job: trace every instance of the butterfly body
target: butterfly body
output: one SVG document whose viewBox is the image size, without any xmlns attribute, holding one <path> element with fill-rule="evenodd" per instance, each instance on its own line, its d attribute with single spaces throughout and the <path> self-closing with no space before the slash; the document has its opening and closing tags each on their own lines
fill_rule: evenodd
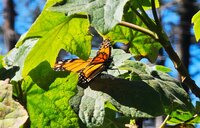
<svg viewBox="0 0 200 128">
<path fill-rule="evenodd" d="M 95 57 L 93 58 L 89 58 L 89 59 L 85 61 L 80 59 L 76 59 L 61 61 L 59 61 L 55 64 L 54 69 L 54 70 L 59 71 L 71 71 L 79 73 L 79 83 L 84 84 L 91 81 L 94 78 L 103 71 L 107 69 L 110 65 L 112 61 L 111 52 L 111 45 L 110 41 L 106 39 L 107 40 L 104 40 L 99 49 Z"/>
</svg>

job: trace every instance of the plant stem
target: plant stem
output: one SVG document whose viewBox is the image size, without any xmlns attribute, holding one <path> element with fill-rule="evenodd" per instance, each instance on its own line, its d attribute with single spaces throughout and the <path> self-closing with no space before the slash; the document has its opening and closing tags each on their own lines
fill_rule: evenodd
<svg viewBox="0 0 200 128">
<path fill-rule="evenodd" d="M 161 25 L 157 14 L 155 4 L 155 0 L 151 0 L 152 11 L 154 18 L 155 21 L 158 27 L 159 26 L 160 28 Z"/>
<path fill-rule="evenodd" d="M 140 11 L 141 11 L 141 15 L 137 10 L 134 11 L 138 13 L 135 14 L 140 17 L 141 18 L 143 19 L 141 19 L 149 29 L 153 30 L 154 27 L 152 27 L 156 25 L 155 24 L 145 11 L 142 6 L 138 1 L 136 1 L 137 4 Z"/>
<path fill-rule="evenodd" d="M 132 7 L 132 11 L 137 15 L 148 28 L 150 27 L 148 21 L 143 17 L 144 16 L 140 14 L 136 9 Z"/>
<path fill-rule="evenodd" d="M 164 127 L 166 123 L 169 118 L 169 115 L 167 115 L 167 117 L 165 119 L 162 123 L 160 127 L 158 128 L 164 128 Z"/>
<path fill-rule="evenodd" d="M 118 24 L 122 26 L 128 27 L 137 31 L 139 31 L 143 33 L 148 35 L 156 40 L 158 40 L 157 34 L 156 34 L 148 29 L 144 28 L 134 24 L 128 22 L 122 21 L 119 23 Z"/>
</svg>

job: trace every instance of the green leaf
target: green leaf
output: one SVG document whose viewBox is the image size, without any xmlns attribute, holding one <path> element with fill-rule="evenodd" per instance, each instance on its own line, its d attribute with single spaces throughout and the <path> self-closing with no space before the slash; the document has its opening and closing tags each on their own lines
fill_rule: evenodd
<svg viewBox="0 0 200 128">
<path fill-rule="evenodd" d="M 45 61 L 41 63 L 35 68 L 30 72 L 28 77 L 26 77 L 22 84 L 22 89 L 24 93 L 27 100 L 27 107 L 30 117 L 31 128 L 32 127 L 79 127 L 78 121 L 78 117 L 77 116 L 71 108 L 69 104 L 69 99 L 77 92 L 76 87 L 78 79 L 78 75 L 73 73 L 69 75 L 69 73 L 67 72 L 55 72 L 47 61 Z"/>
<path fill-rule="evenodd" d="M 39 16 L 36 20 L 32 25 L 30 29 L 26 33 L 22 35 L 16 45 L 16 47 L 21 46 L 25 39 L 26 40 L 27 38 L 36 37 L 34 38 L 38 37 L 39 38 L 43 36 L 47 33 L 49 32 L 47 31 L 52 29 L 57 25 L 58 25 L 64 21 L 65 19 L 66 21 L 66 17 L 60 14 L 56 13 L 50 13 L 45 10 L 47 8 L 51 6 L 56 2 L 63 1 L 61 0 L 48 0 L 46 3 L 46 4 L 43 10 Z M 54 18 L 54 22 L 53 23 L 49 18 L 52 18 L 50 17 Z M 51 25 L 51 21 L 52 23 Z M 45 25 L 46 24 L 48 25 Z"/>
<path fill-rule="evenodd" d="M 159 42 L 156 41 L 147 35 L 146 35 L 142 33 L 129 28 L 122 26 L 118 25 L 112 29 L 106 36 L 112 39 L 113 41 L 118 42 L 129 43 L 130 48 L 129 49 L 130 51 L 133 55 L 135 59 L 139 60 L 143 58 L 147 58 L 148 59 L 152 62 L 156 62 L 155 61 L 158 55 L 159 49 L 162 47 Z M 139 18 L 135 18 L 132 22 L 135 24 L 136 24 L 145 28 L 146 28 L 144 24 L 143 24 Z"/>
<path fill-rule="evenodd" d="M 170 114 L 170 117 L 168 121 L 167 120 L 167 124 L 172 125 L 187 124 L 195 124 L 200 123 L 200 116 L 197 115 L 199 114 L 194 114 L 188 111 L 185 111 L 177 110 L 173 112 Z"/>
<path fill-rule="evenodd" d="M 161 115 L 166 115 L 170 114 L 177 109 L 183 111 L 190 111 L 190 115 L 193 113 L 194 109 L 191 103 L 187 94 L 177 81 L 172 78 L 166 74 L 162 72 L 158 71 L 153 71 L 149 69 L 142 63 L 137 62 L 132 64 L 132 68 L 129 66 L 122 68 L 132 69 L 137 77 L 132 79 L 131 81 L 117 78 L 109 75 L 102 74 L 96 77 L 94 80 L 87 84 L 89 87 L 84 90 L 79 89 L 80 92 L 75 96 L 72 100 L 76 101 L 76 105 L 72 105 L 74 109 L 78 112 L 79 118 L 89 127 L 113 127 L 114 123 L 117 126 L 121 124 L 120 122 L 115 122 L 119 119 L 113 117 L 115 112 L 122 113 L 124 116 L 129 117 L 137 118 L 141 117 L 146 118 L 153 117 Z M 133 72 L 131 76 L 134 77 Z M 75 103 L 74 101 L 70 103 Z"/>
<path fill-rule="evenodd" d="M 3 57 L 4 56 L 0 55 L 0 69 L 3 68 Z"/>
<path fill-rule="evenodd" d="M 172 70 L 170 68 L 160 65 L 155 65 L 155 67 L 154 68 L 159 71 L 161 71 L 167 73 L 171 72 Z"/>
<path fill-rule="evenodd" d="M 63 76 L 58 77 L 55 73 L 60 73 L 58 72 L 52 72 L 52 76 L 50 76 L 53 80 L 53 76 L 56 76 L 59 78 L 55 79 L 49 86 L 48 84 L 41 86 L 42 84 L 41 83 L 37 84 L 33 83 L 31 79 L 28 76 L 22 84 L 23 90 L 25 92 L 27 99 L 27 107 L 30 117 L 31 127 L 74 127 L 79 127 L 78 121 L 78 117 L 77 116 L 71 108 L 69 104 L 69 100 L 76 92 L 77 76 L 76 74 L 72 74 Z"/>
<path fill-rule="evenodd" d="M 199 115 L 195 115 L 189 119 L 192 119 L 188 122 L 186 123 L 189 124 L 199 124 L 200 122 L 200 116 Z"/>
<path fill-rule="evenodd" d="M 4 58 L 4 63 L 5 61 L 6 67 L 7 69 L 14 68 L 18 67 L 19 69 L 15 74 L 15 75 L 12 79 L 12 81 L 19 81 L 23 79 L 22 76 L 22 70 L 24 66 L 24 62 L 31 49 L 32 49 L 38 40 L 36 39 L 30 39 L 26 40 L 23 44 L 24 45 L 22 45 L 17 48 L 12 49 Z"/>
<path fill-rule="evenodd" d="M 120 49 L 113 49 L 112 52 L 112 54 L 111 54 L 113 58 L 114 65 L 117 67 L 121 65 L 122 65 L 122 63 L 126 60 L 130 59 L 132 56 L 131 54 L 127 53 L 124 51 Z"/>
<path fill-rule="evenodd" d="M 192 22 L 194 25 L 194 31 L 197 43 L 199 41 L 200 37 L 200 28 L 199 30 L 200 26 L 200 11 L 198 11 L 192 18 Z"/>
<path fill-rule="evenodd" d="M 102 128 L 106 127 L 110 128 L 115 127 L 123 127 L 125 122 L 128 123 L 130 118 L 128 117 L 120 116 L 116 118 L 116 108 L 110 104 L 111 103 L 107 102 L 107 99 L 111 99 L 100 91 L 95 91 L 88 88 L 84 90 L 79 88 L 79 93 L 72 99 L 71 103 L 73 103 L 79 99 L 79 103 L 75 106 L 73 104 L 73 108 L 75 109 L 77 108 L 79 109 L 78 114 L 83 123 L 85 123 L 87 127 L 102 127 Z"/>
<path fill-rule="evenodd" d="M 84 17 L 85 18 L 78 16 L 72 16 L 68 17 L 64 14 L 53 12 L 47 11 L 47 7 L 48 8 L 57 2 L 61 1 L 59 0 L 56 1 L 52 0 L 48 0 L 45 7 L 41 14 L 33 24 L 29 30 L 24 37 L 21 38 L 17 44 L 17 48 L 18 47 L 22 44 L 24 40 L 37 37 L 38 39 L 37 43 L 34 46 L 26 58 L 23 71 L 22 72 L 25 77 L 28 73 L 42 62 L 46 61 L 49 62 L 52 68 L 54 64 L 57 56 L 61 48 L 65 49 L 67 51 L 80 57 L 80 58 L 87 59 L 90 53 L 91 39 L 91 35 L 88 34 L 89 21 Z"/>
<path fill-rule="evenodd" d="M 75 55 L 85 56 L 84 55 L 84 50 L 86 50 L 88 55 L 90 52 L 90 43 L 88 43 L 88 39 L 91 40 L 90 36 L 87 40 L 87 33 L 83 33 L 84 29 L 86 30 L 87 26 L 83 25 L 88 21 L 75 18 L 74 18 L 69 21 L 66 21 L 61 24 L 54 29 L 50 30 L 49 33 L 47 33 L 45 37 L 41 38 L 36 44 L 28 55 L 25 61 L 24 70 L 23 68 L 23 73 L 24 77 L 26 75 L 34 68 L 39 64 L 44 61 L 48 61 L 53 68 L 57 55 L 61 48 L 67 47 L 65 49 L 73 54 L 78 53 L 80 53 Z M 81 48 L 83 46 L 86 48 Z M 72 27 L 68 26 L 73 26 L 73 29 Z M 87 56 L 83 57 L 86 58 L 86 57 Z"/>
<path fill-rule="evenodd" d="M 1 127 L 10 128 L 16 128 L 21 126 L 25 123 L 28 118 L 28 115 L 26 111 L 21 104 L 17 102 L 12 99 L 12 85 L 7 83 L 6 81 L 0 81 L 0 92 L 1 90 L 0 97 L 0 125 Z"/>
<path fill-rule="evenodd" d="M 75 109 L 79 109 L 78 113 L 79 117 L 87 126 L 88 127 L 100 127 L 107 126 L 105 127 L 116 125 L 123 125 L 119 122 L 120 118 L 122 119 L 124 117 L 119 117 L 119 120 L 114 116 L 114 111 L 119 112 L 123 114 L 128 117 L 132 116 L 133 117 L 151 117 L 150 115 L 146 113 L 141 111 L 140 106 L 138 109 L 138 106 L 144 105 L 148 105 L 144 102 L 145 100 L 141 101 L 142 97 L 141 98 L 136 100 L 135 98 L 140 96 L 134 96 L 139 94 L 140 95 L 145 94 L 153 96 L 150 99 L 148 96 L 148 100 L 155 100 L 160 98 L 157 96 L 158 98 L 154 97 L 155 95 L 149 90 L 150 91 L 145 90 L 145 92 L 140 86 L 140 89 L 135 86 L 135 87 L 129 83 L 124 83 L 124 82 L 125 81 L 107 79 L 107 80 L 101 78 L 101 75 L 100 77 L 96 77 L 94 81 L 89 83 L 89 87 L 84 90 L 83 95 L 80 96 L 81 93 L 76 94 L 76 99 L 79 99 L 79 104 L 75 106 L 72 107 Z M 155 112 L 160 110 L 155 110 L 160 107 L 158 103 L 158 105 L 154 104 L 155 105 L 148 104 L 149 109 L 149 113 L 151 111 L 153 107 L 158 106 L 158 107 L 153 110 Z M 108 102 L 112 104 L 113 105 L 104 105 L 108 103 Z M 125 122 L 128 123 L 127 118 L 126 118 Z M 120 85 L 123 83 L 125 84 L 124 85 Z M 79 95 L 80 97 L 81 98 L 77 98 Z M 110 119 L 115 119 L 113 120 L 108 120 Z M 115 106 L 115 108 L 112 107 Z"/>
<path fill-rule="evenodd" d="M 174 124 L 172 125 L 177 124 L 178 124 L 182 123 L 187 120 L 191 118 L 192 116 L 192 114 L 190 112 L 186 111 L 177 110 L 171 113 L 173 114 L 170 114 L 170 119 L 166 122 L 169 124 Z"/>
<path fill-rule="evenodd" d="M 81 102 L 80 106 L 79 115 L 79 116 L 83 123 L 87 124 L 87 127 L 93 127 L 100 126 L 103 122 L 105 114 L 104 106 L 104 102 L 105 101 L 101 100 L 101 96 L 98 95 L 98 93 L 95 93 L 87 89 L 83 92 L 87 95 L 85 95 L 80 99 L 85 102 Z"/>
<path fill-rule="evenodd" d="M 114 27 L 117 23 L 121 22 L 123 13 L 123 11 L 125 4 L 129 1 L 127 0 L 78 0 L 74 1 L 70 1 L 65 3 L 61 5 L 58 4 L 51 8 L 49 9 L 52 11 L 66 13 L 69 15 L 84 13 L 86 13 L 90 15 L 91 17 L 91 25 L 95 27 L 95 29 L 99 31 L 100 33 L 105 34 Z"/>
<path fill-rule="evenodd" d="M 194 111 L 194 108 L 189 99 L 188 95 L 184 90 L 178 81 L 177 81 L 171 77 L 167 74 L 159 71 L 160 70 L 152 70 L 152 68 L 142 63 L 138 62 L 129 61 L 127 60 L 124 65 L 121 66 L 120 69 L 127 70 L 131 72 L 130 77 L 131 80 L 135 81 L 141 80 L 146 83 L 156 91 L 160 96 L 163 108 L 167 114 L 168 114 L 177 109 L 191 111 L 191 112 Z"/>
<path fill-rule="evenodd" d="M 178 109 L 184 111 L 190 111 L 192 115 L 194 108 L 191 103 L 187 94 L 181 86 L 179 82 L 175 80 L 163 72 L 157 71 L 153 68 L 138 62 L 131 61 L 127 61 L 120 69 L 125 69 L 131 72 L 129 77 L 131 81 L 117 78 L 112 76 L 112 74 L 108 75 L 102 75 L 97 77 L 92 81 L 88 85 L 89 87 L 85 89 L 79 99 L 80 104 L 75 106 L 79 110 L 79 114 L 82 121 L 91 127 L 99 126 L 103 126 L 106 120 L 105 106 L 111 110 L 122 113 L 123 115 L 132 117 L 136 118 L 141 117 L 147 118 L 162 115 L 167 115 Z M 114 121 L 109 123 L 113 125 Z M 104 102 L 104 110 L 102 107 Z M 111 104 L 113 105 L 107 105 L 107 103 Z"/>
</svg>

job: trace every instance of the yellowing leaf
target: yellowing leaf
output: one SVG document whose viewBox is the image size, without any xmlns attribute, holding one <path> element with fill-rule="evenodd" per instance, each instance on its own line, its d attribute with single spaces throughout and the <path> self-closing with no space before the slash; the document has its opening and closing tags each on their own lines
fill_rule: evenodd
<svg viewBox="0 0 200 128">
<path fill-rule="evenodd" d="M 7 83 L 4 81 L 0 81 L 0 127 L 3 128 L 17 128 L 23 125 L 26 121 L 28 117 L 28 115 L 26 111 L 21 104 L 17 102 L 12 99 L 12 85 Z"/>
</svg>

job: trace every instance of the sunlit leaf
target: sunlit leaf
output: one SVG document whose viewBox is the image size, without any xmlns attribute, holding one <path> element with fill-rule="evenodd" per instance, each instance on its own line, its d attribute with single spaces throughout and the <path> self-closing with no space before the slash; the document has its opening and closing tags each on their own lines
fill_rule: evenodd
<svg viewBox="0 0 200 128">
<path fill-rule="evenodd" d="M 143 58 L 148 58 L 151 62 L 155 62 L 156 59 L 158 55 L 159 49 L 162 47 L 159 42 L 156 41 L 149 36 L 142 33 L 129 28 L 122 26 L 118 25 L 112 29 L 106 36 L 109 38 L 110 38 L 116 42 L 122 42 L 127 44 L 128 42 L 130 47 L 129 49 L 130 51 L 133 55 L 135 59 L 139 60 Z M 134 23 L 145 28 L 145 26 L 141 21 L 139 18 L 135 18 L 133 21 L 132 19 L 133 23 Z"/>
<path fill-rule="evenodd" d="M 155 68 L 155 69 L 163 72 L 168 73 L 172 71 L 170 68 L 160 65 L 156 65 Z"/>
<path fill-rule="evenodd" d="M 124 7 L 128 0 L 77 0 L 75 1 L 70 1 L 65 3 L 59 4 L 58 4 L 50 9 L 50 10 L 58 12 L 67 13 L 65 14 L 71 15 L 79 13 L 79 14 L 82 13 L 89 14 L 91 17 L 91 25 L 95 27 L 100 33 L 104 34 L 108 32 L 111 29 L 118 23 L 122 20 L 123 10 Z"/>
<path fill-rule="evenodd" d="M 3 68 L 3 57 L 4 56 L 0 55 L 0 69 Z"/>
<path fill-rule="evenodd" d="M 198 42 L 200 38 L 200 28 L 199 30 L 200 26 L 200 11 L 198 11 L 192 18 L 192 22 L 194 25 L 194 30 L 197 43 Z"/>
<path fill-rule="evenodd" d="M 23 84 L 23 90 L 26 92 L 27 96 L 27 107 L 30 117 L 31 123 L 31 127 L 79 127 L 78 121 L 78 117 L 77 116 L 71 108 L 69 104 L 69 99 L 76 93 L 77 75 L 73 74 L 69 75 L 66 76 L 66 75 L 56 79 L 49 85 L 44 83 L 48 83 L 50 82 L 41 83 L 38 81 L 36 81 L 37 84 L 33 83 L 31 79 L 27 77 Z M 56 73 L 52 73 L 49 77 L 52 79 L 55 74 Z M 35 74 L 36 76 L 36 72 L 32 74 L 34 75 Z M 45 79 L 49 82 L 50 80 Z"/>
<path fill-rule="evenodd" d="M 187 111 L 175 110 L 177 111 L 173 111 L 170 115 L 169 121 L 168 119 L 167 124 L 172 125 L 177 125 L 186 124 L 184 125 L 193 124 L 200 123 L 200 118 L 198 114 L 192 114 L 191 112 Z"/>
<path fill-rule="evenodd" d="M 44 9 L 40 15 L 23 38 L 21 38 L 17 44 L 17 48 L 18 47 L 24 42 L 24 40 L 32 38 L 38 38 L 38 40 L 34 47 L 32 48 L 25 61 L 23 72 L 23 76 L 25 76 L 33 69 L 42 62 L 45 61 L 49 62 L 52 68 L 54 64 L 59 51 L 62 48 L 86 60 L 90 53 L 91 45 L 91 36 L 88 31 L 89 23 L 88 19 L 85 18 L 87 17 L 81 17 L 71 16 L 69 17 L 64 14 L 59 13 L 55 12 L 47 11 L 47 7 L 48 8 L 55 4 L 55 2 L 59 2 L 60 0 L 55 1 L 53 0 L 48 0 Z"/>
</svg>

